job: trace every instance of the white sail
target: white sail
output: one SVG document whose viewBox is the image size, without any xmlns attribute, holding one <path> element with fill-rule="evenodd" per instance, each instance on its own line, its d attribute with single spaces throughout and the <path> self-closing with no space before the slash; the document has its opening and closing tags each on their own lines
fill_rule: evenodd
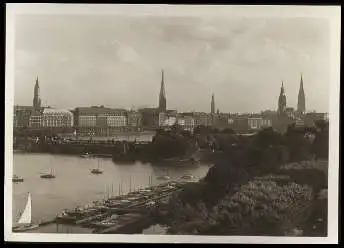
<svg viewBox="0 0 344 248">
<path fill-rule="evenodd" d="M 31 224 L 31 196 L 29 192 L 28 197 L 27 203 L 24 210 L 24 211 L 21 216 L 18 222 L 18 224 Z"/>
</svg>

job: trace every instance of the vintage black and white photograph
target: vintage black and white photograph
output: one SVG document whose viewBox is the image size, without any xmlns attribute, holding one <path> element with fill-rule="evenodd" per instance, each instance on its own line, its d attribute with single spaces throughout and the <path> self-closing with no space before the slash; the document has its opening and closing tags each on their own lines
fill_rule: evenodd
<svg viewBox="0 0 344 248">
<path fill-rule="evenodd" d="M 238 237 L 247 242 L 251 236 L 269 238 L 290 238 L 296 242 L 300 238 L 336 238 L 338 234 L 338 153 L 340 7 L 256 6 L 92 5 L 37 4 L 10 4 L 7 11 L 6 48 L 6 87 L 5 238 L 35 241 L 35 234 L 49 235 L 46 241 L 53 241 L 56 235 L 90 234 L 81 241 L 99 237 L 110 238 L 117 234 L 132 243 L 137 234 L 147 242 L 156 237 L 168 237 L 176 242 L 192 236 L 194 242 L 202 242 L 202 238 L 211 237 L 213 242 Z M 31 235 L 20 238 L 23 233 Z"/>
</svg>

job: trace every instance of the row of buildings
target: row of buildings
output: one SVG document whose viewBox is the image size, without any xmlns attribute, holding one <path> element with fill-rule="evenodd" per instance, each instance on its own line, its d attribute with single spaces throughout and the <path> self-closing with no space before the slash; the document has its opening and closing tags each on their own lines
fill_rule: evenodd
<svg viewBox="0 0 344 248">
<path fill-rule="evenodd" d="M 159 97 L 159 104 L 157 108 L 144 108 L 136 110 L 132 110 L 109 108 L 102 106 L 80 107 L 70 110 L 61 110 L 48 107 L 42 107 L 39 92 L 39 82 L 37 77 L 34 89 L 33 106 L 14 106 L 14 129 L 44 129 L 69 130 L 73 129 L 80 136 L 112 136 L 120 132 L 134 132 L 146 130 L 155 130 L 161 128 L 168 129 L 175 125 L 178 125 L 186 130 L 193 131 L 196 126 L 212 126 L 220 129 L 227 128 L 231 128 L 238 131 L 257 130 L 267 127 L 276 126 L 283 124 L 295 122 L 300 125 L 310 124 L 316 120 L 329 118 L 325 114 L 315 113 L 306 113 L 305 106 L 305 96 L 303 88 L 303 80 L 301 75 L 300 90 L 297 110 L 286 107 L 286 97 L 283 82 L 278 102 L 278 107 L 277 111 L 266 111 L 259 114 L 235 114 L 221 113 L 218 109 L 215 113 L 215 97 L 212 95 L 210 107 L 210 113 L 198 112 L 179 113 L 175 110 L 171 110 L 167 109 L 167 103 L 164 78 L 164 72 L 162 71 L 161 87 Z"/>
</svg>

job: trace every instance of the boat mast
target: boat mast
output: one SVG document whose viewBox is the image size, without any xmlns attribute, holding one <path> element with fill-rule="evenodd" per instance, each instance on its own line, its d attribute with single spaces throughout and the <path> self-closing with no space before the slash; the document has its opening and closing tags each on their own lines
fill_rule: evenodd
<svg viewBox="0 0 344 248">
<path fill-rule="evenodd" d="M 131 174 L 129 180 L 130 186 L 129 191 L 130 193 L 132 188 L 131 185 Z"/>
</svg>

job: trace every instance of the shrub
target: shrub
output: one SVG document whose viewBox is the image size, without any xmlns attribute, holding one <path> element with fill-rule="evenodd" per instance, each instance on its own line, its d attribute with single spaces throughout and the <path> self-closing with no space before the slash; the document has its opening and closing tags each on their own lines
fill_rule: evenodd
<svg viewBox="0 0 344 248">
<path fill-rule="evenodd" d="M 279 235 L 299 222 L 305 215 L 302 215 L 307 211 L 312 199 L 312 188 L 306 185 L 301 185 L 294 183 L 288 183 L 282 186 L 273 181 L 256 179 L 242 186 L 234 195 L 223 198 L 216 207 L 214 207 L 212 213 L 209 215 L 215 225 L 227 225 L 227 234 L 238 233 L 245 235 Z"/>
</svg>

